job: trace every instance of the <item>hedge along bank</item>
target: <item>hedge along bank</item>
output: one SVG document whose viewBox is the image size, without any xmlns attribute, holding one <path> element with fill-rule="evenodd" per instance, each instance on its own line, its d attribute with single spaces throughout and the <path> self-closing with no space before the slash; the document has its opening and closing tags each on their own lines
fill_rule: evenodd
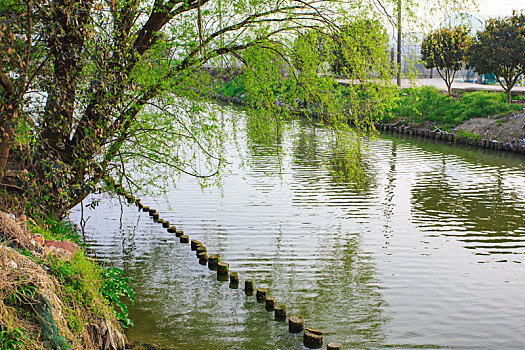
<svg viewBox="0 0 525 350">
<path fill-rule="evenodd" d="M 122 325 L 129 325 L 126 306 L 120 302 L 120 297 L 125 295 L 133 299 L 133 295 L 120 271 L 112 268 L 106 269 L 88 258 L 79 246 L 72 241 L 78 240 L 78 236 L 69 224 L 48 219 L 38 225 L 23 215 L 19 217 L 0 211 L 0 343 L 3 349 L 110 349 L 119 350 L 125 348 L 126 340 L 122 330 Z"/>
</svg>

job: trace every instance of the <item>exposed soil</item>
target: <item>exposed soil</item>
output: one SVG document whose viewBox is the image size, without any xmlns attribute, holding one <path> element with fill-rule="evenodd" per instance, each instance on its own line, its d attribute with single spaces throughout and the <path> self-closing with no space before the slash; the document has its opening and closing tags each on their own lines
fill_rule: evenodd
<svg viewBox="0 0 525 350">
<path fill-rule="evenodd" d="M 525 113 L 520 113 L 518 114 L 513 114 L 508 116 L 500 117 L 476 118 L 466 121 L 453 130 L 457 131 L 461 130 L 469 133 L 473 133 L 481 136 L 486 139 L 496 140 L 508 142 L 514 140 L 525 140 Z"/>
</svg>

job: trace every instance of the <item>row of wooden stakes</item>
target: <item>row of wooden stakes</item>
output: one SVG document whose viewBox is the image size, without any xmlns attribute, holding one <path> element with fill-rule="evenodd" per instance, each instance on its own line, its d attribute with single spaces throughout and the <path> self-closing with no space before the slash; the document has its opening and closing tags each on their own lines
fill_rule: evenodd
<svg viewBox="0 0 525 350">
<path fill-rule="evenodd" d="M 221 281 L 230 281 L 230 288 L 234 289 L 238 289 L 239 285 L 239 273 L 229 271 L 229 264 L 220 260 L 220 255 L 216 254 L 208 255 L 207 249 L 202 242 L 195 240 L 190 241 L 190 237 L 181 230 L 179 230 L 168 221 L 162 219 L 156 209 L 144 206 L 140 199 L 137 199 L 121 190 L 120 193 L 124 195 L 129 203 L 135 203 L 142 212 L 148 212 L 154 221 L 160 223 L 164 229 L 165 227 L 168 233 L 173 233 L 179 237 L 180 243 L 190 244 L 191 250 L 196 252 L 196 255 L 201 265 L 207 265 L 209 269 L 217 272 L 217 279 Z M 285 304 L 277 304 L 277 298 L 269 296 L 267 288 L 258 287 L 255 291 L 254 279 L 245 279 L 244 290 L 246 295 L 253 295 L 255 293 L 257 302 L 265 304 L 265 309 L 270 312 L 274 311 L 274 319 L 277 321 L 286 321 L 287 317 L 287 310 Z M 290 333 L 299 333 L 303 332 L 303 342 L 306 347 L 311 348 L 321 348 L 323 343 L 323 334 L 321 331 L 304 327 L 304 321 L 301 316 L 295 315 L 288 318 L 289 330 Z M 327 344 L 327 350 L 338 350 L 342 349 L 342 344 L 335 342 Z"/>
</svg>

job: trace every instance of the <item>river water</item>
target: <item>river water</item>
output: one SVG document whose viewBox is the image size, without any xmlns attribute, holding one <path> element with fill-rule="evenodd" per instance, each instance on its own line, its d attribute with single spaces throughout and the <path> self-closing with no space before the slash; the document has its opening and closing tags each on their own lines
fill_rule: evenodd
<svg viewBox="0 0 525 350">
<path fill-rule="evenodd" d="M 222 178 L 222 186 L 201 189 L 194 178 L 182 177 L 164 196 L 142 197 L 143 203 L 157 209 L 161 216 L 207 246 L 209 253 L 218 253 L 241 277 L 241 289 L 229 289 L 228 283 L 217 281 L 214 272 L 199 264 L 194 252 L 136 208 L 107 195 L 99 195 L 100 205 L 94 210 L 85 210 L 87 239 L 96 253 L 105 256 L 109 263 L 126 270 L 135 293 L 135 305 L 129 313 L 135 324 L 128 332 L 129 340 L 172 349 L 302 349 L 301 336 L 287 333 L 287 323 L 273 321 L 273 315 L 242 290 L 244 278 L 253 278 L 257 286 L 267 287 L 270 294 L 286 305 L 289 313 L 304 316 L 306 326 L 323 331 L 325 343 L 337 341 L 346 349 L 396 348 L 525 349 L 525 199 L 525 158 L 515 155 L 448 145 L 411 137 L 382 135 L 369 143 L 364 160 L 369 178 L 361 188 L 335 181 L 327 169 L 330 154 L 326 132 L 321 126 L 296 121 L 289 124 L 278 143 L 254 144 L 245 134 L 239 137 L 240 148 L 227 146 L 225 153 L 232 164 Z M 71 214 L 71 220 L 78 223 L 80 215 L 78 208 Z"/>
</svg>

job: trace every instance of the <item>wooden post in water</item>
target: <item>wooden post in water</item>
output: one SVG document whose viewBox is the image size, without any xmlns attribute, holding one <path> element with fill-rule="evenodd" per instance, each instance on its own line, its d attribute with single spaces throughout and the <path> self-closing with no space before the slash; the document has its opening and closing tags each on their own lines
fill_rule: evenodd
<svg viewBox="0 0 525 350">
<path fill-rule="evenodd" d="M 179 237 L 183 235 L 184 233 L 184 231 L 182 230 L 176 230 L 175 233 L 176 233 L 176 237 Z"/>
<path fill-rule="evenodd" d="M 253 295 L 254 287 L 254 281 L 252 279 L 248 279 L 246 280 L 245 281 L 245 288 L 244 288 L 246 295 Z"/>
<path fill-rule="evenodd" d="M 202 245 L 199 246 L 197 246 L 196 251 L 196 255 L 199 256 L 199 254 L 204 252 L 205 254 L 207 251 L 206 247 L 205 247 Z"/>
<path fill-rule="evenodd" d="M 230 275 L 230 288 L 235 289 L 237 289 L 239 284 L 239 276 L 237 272 L 231 272 Z"/>
<path fill-rule="evenodd" d="M 198 246 L 203 244 L 200 241 L 196 240 L 191 240 L 191 249 L 192 251 L 196 251 Z"/>
<path fill-rule="evenodd" d="M 342 344 L 336 342 L 332 342 L 327 345 L 327 350 L 342 350 Z"/>
<path fill-rule="evenodd" d="M 285 305 L 284 304 L 280 304 L 274 308 L 275 316 L 274 314 L 274 319 L 277 321 L 285 321 L 287 316 L 287 310 Z"/>
<path fill-rule="evenodd" d="M 275 307 L 276 303 L 276 299 L 275 297 L 271 297 L 267 296 L 265 300 L 265 309 L 268 311 L 273 311 Z"/>
<path fill-rule="evenodd" d="M 170 233 L 176 233 L 176 227 L 174 226 L 170 226 L 167 228 L 167 232 Z"/>
<path fill-rule="evenodd" d="M 208 266 L 210 270 L 214 270 L 217 269 L 217 266 L 220 261 L 220 255 L 216 254 L 212 254 L 214 255 L 210 255 L 208 259 Z"/>
<path fill-rule="evenodd" d="M 166 220 L 164 220 L 162 224 L 163 228 L 169 228 L 170 226 L 170 222 Z"/>
<path fill-rule="evenodd" d="M 303 331 L 304 327 L 304 321 L 301 316 L 294 315 L 289 318 L 289 332 L 292 333 L 299 333 Z"/>
<path fill-rule="evenodd" d="M 180 243 L 185 243 L 185 244 L 189 243 L 189 236 L 185 235 L 181 235 L 180 238 Z"/>
<path fill-rule="evenodd" d="M 228 276 L 229 272 L 229 264 L 225 262 L 218 262 L 217 267 L 217 275 L 220 276 Z"/>
<path fill-rule="evenodd" d="M 207 252 L 201 252 L 197 255 L 199 259 L 199 263 L 202 265 L 206 265 L 208 261 L 208 256 Z"/>
<path fill-rule="evenodd" d="M 303 343 L 306 347 L 311 348 L 319 348 L 322 346 L 323 340 L 323 334 L 321 331 L 309 328 L 305 328 L 303 336 Z"/>
<path fill-rule="evenodd" d="M 266 288 L 258 287 L 256 293 L 256 298 L 258 302 L 265 302 L 265 301 L 267 294 L 267 290 Z"/>
</svg>

